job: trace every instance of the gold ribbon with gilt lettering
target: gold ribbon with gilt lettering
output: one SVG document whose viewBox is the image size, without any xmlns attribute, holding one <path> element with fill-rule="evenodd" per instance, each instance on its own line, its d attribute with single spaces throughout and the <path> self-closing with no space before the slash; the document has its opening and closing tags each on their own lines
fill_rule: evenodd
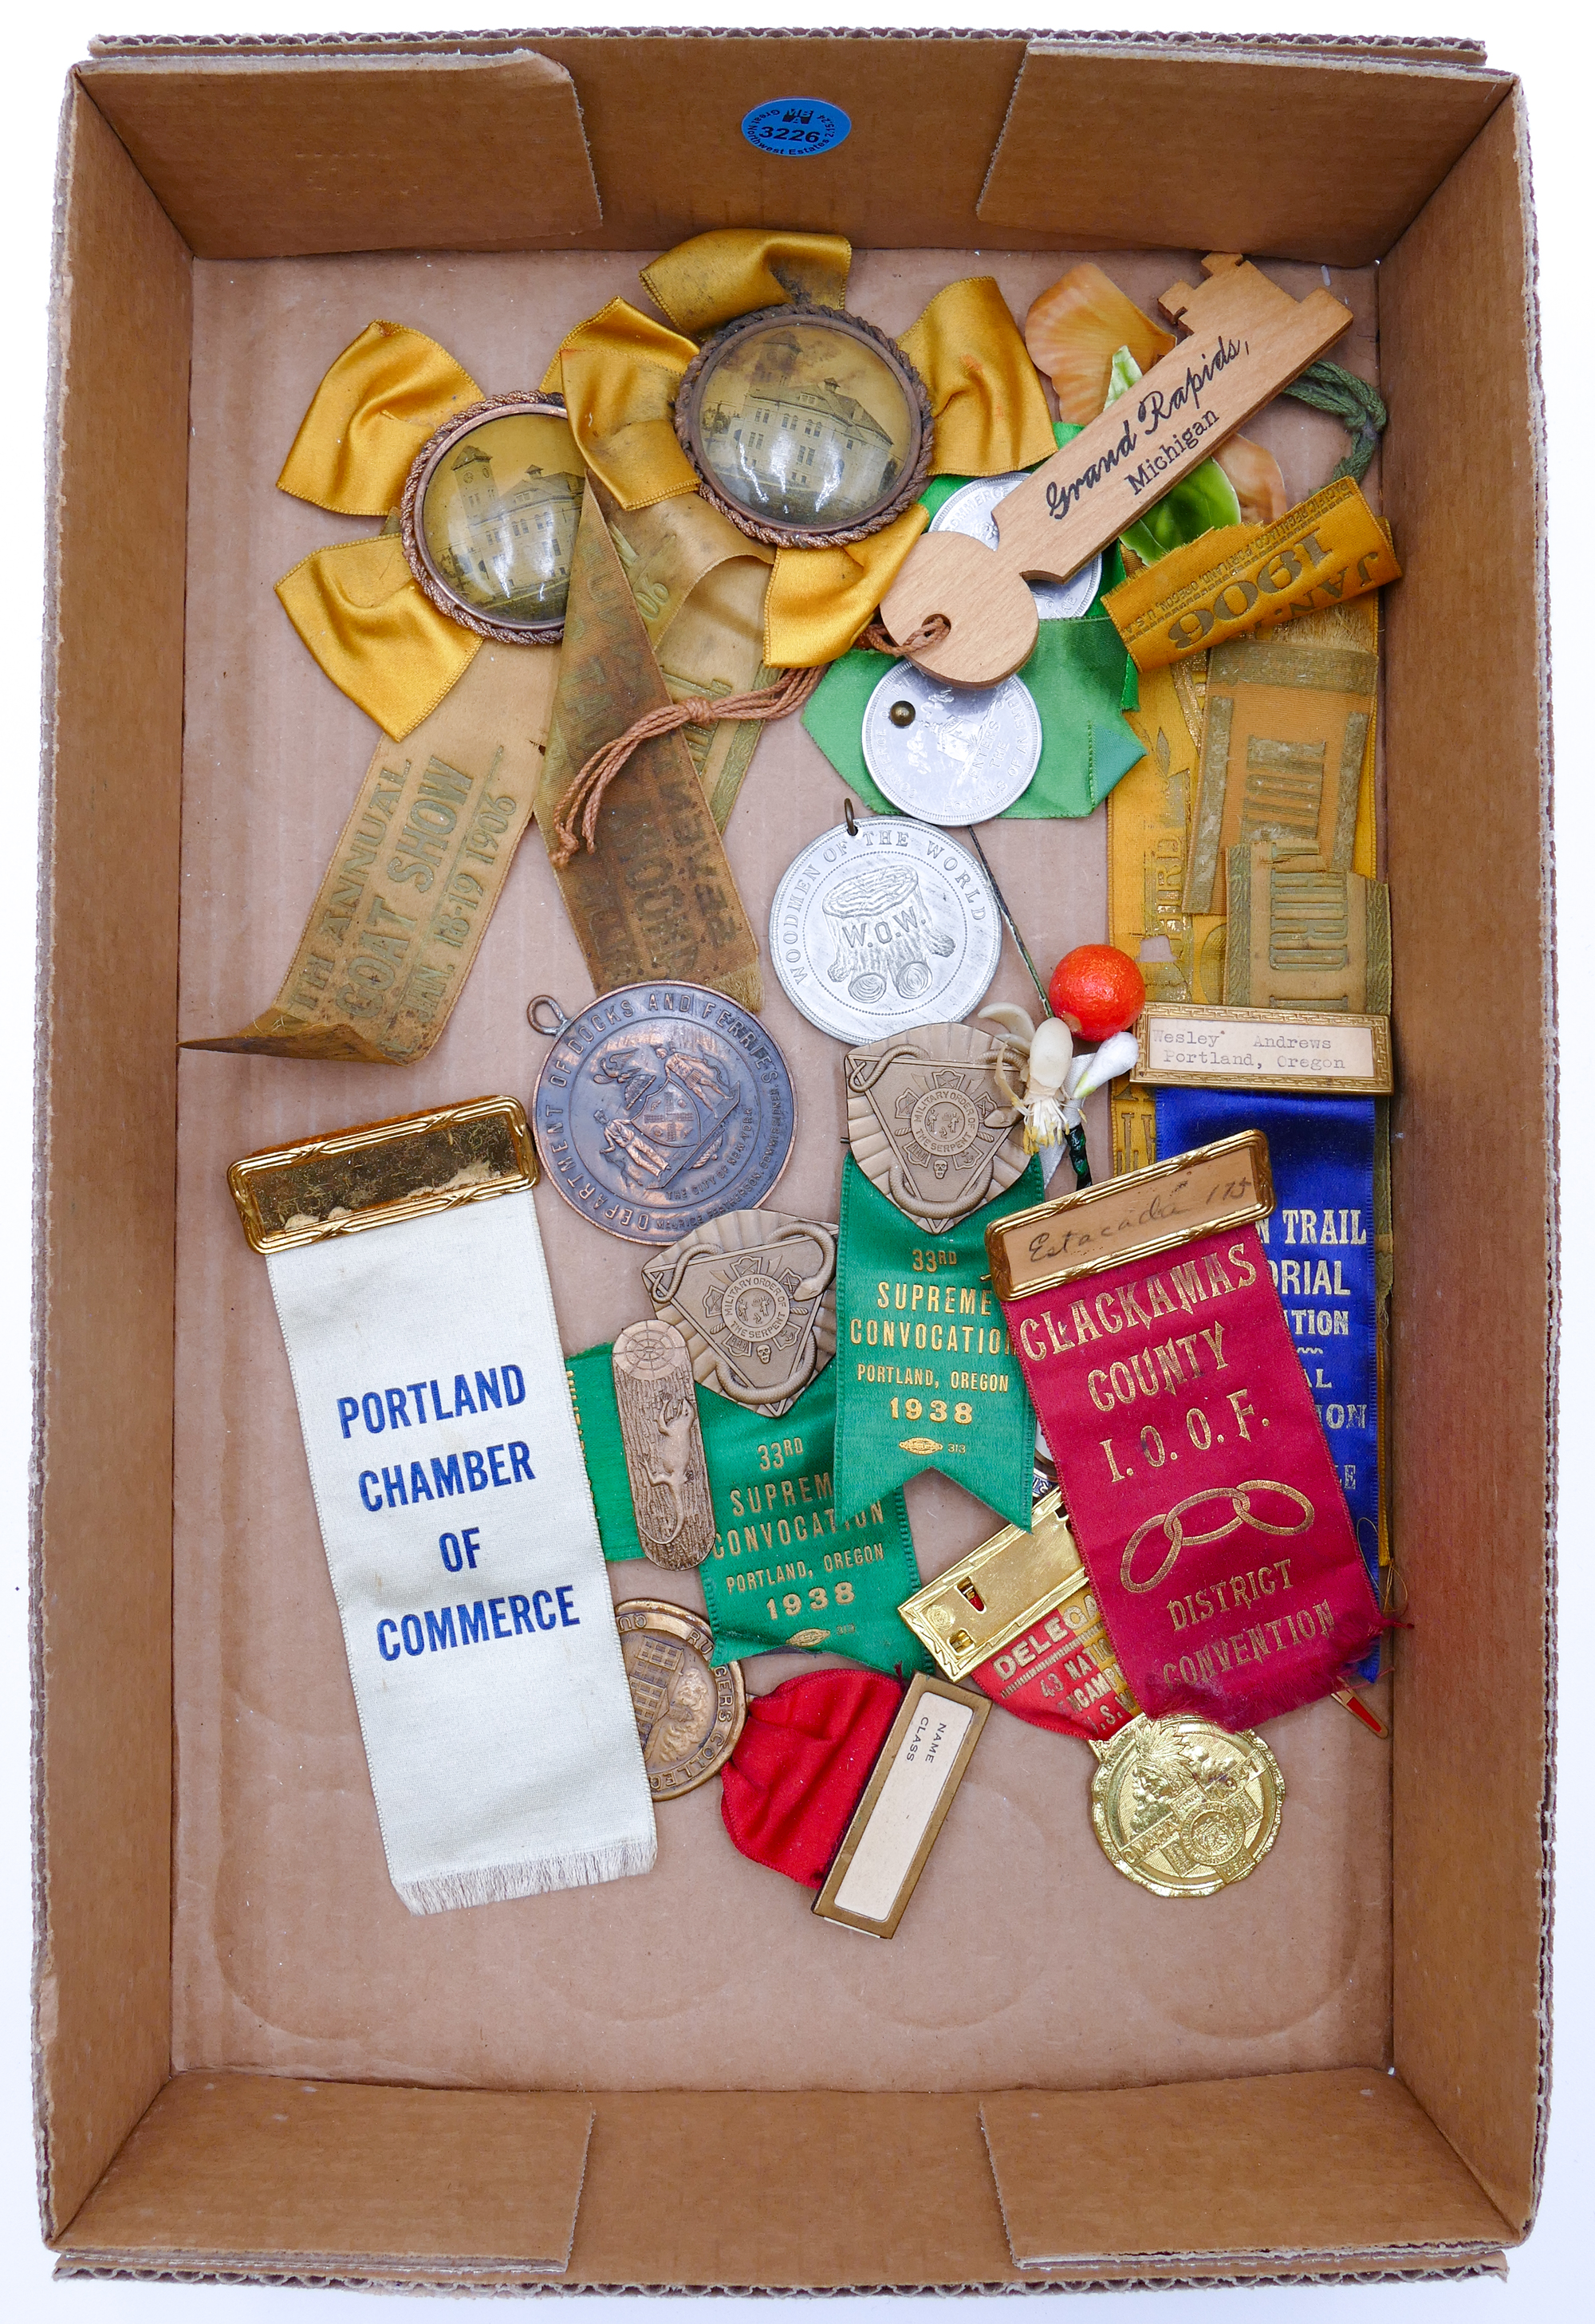
<svg viewBox="0 0 1595 2324">
<path fill-rule="evenodd" d="M 1177 664 L 1227 641 L 1325 611 L 1401 577 L 1388 526 L 1374 515 L 1355 482 L 1341 477 L 1266 527 L 1242 525 L 1215 529 L 1130 576 L 1102 599 L 1139 671 Z"/>
</svg>

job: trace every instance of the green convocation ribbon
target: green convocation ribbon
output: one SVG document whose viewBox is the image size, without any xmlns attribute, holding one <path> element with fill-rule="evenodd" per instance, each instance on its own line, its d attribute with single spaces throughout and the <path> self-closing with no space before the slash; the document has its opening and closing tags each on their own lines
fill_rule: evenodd
<svg viewBox="0 0 1595 2324">
<path fill-rule="evenodd" d="M 1120 713 L 1139 706 L 1137 670 L 1100 599 L 1124 576 L 1122 560 L 1116 543 L 1104 553 L 1102 587 L 1088 613 L 1078 620 L 1042 620 L 1037 647 L 1019 674 L 1036 701 L 1044 733 L 1041 757 L 1032 782 L 1003 815 L 1018 819 L 1082 817 L 1091 813 L 1145 752 Z M 865 763 L 861 738 L 864 711 L 873 688 L 896 661 L 870 649 L 854 649 L 833 664 L 804 714 L 803 725 L 864 807 L 880 815 L 898 812 L 873 784 Z M 932 481 L 921 498 L 932 514 L 968 479 L 944 476 Z M 1060 421 L 1054 431 L 1062 445 L 1081 430 Z"/>
<path fill-rule="evenodd" d="M 935 1468 L 1015 1524 L 1029 1528 L 1036 1419 L 998 1300 L 986 1279 L 986 1226 L 1044 1199 L 1041 1163 L 1034 1158 L 1015 1185 L 943 1235 L 919 1226 L 878 1192 L 850 1154 L 844 1160 L 837 1262 L 838 1325 L 835 1498 L 838 1509 L 861 1510 L 926 1468 Z"/>
<path fill-rule="evenodd" d="M 902 1679 L 932 1666 L 896 1608 L 920 1582 L 902 1491 L 884 1489 L 852 1517 L 842 1515 L 832 1487 L 838 1367 L 833 1362 L 779 1419 L 748 1410 L 700 1386 L 695 1389 L 717 1528 L 715 1550 L 698 1572 L 715 1637 L 713 1664 L 795 1647 L 838 1654 Z M 610 1346 L 599 1346 L 567 1360 L 567 1370 L 605 1558 L 617 1562 L 641 1557 L 613 1383 Z"/>
</svg>

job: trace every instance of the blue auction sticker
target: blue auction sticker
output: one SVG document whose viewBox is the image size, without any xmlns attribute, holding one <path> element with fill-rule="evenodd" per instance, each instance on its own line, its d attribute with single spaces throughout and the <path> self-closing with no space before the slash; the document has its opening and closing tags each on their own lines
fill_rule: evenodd
<svg viewBox="0 0 1595 2324">
<path fill-rule="evenodd" d="M 805 97 L 773 99 L 755 107 L 744 115 L 742 124 L 743 136 L 760 151 L 778 156 L 798 157 L 827 152 L 844 142 L 851 133 L 850 116 L 836 105 Z"/>
</svg>

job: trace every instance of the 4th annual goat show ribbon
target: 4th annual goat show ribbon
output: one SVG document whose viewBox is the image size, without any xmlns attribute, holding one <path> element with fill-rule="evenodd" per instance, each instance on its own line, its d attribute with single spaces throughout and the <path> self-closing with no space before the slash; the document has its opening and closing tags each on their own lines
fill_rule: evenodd
<svg viewBox="0 0 1595 2324">
<path fill-rule="evenodd" d="M 1074 1535 L 1134 1697 L 1151 1718 L 1192 1712 L 1235 1732 L 1328 1694 L 1378 1635 L 1382 1624 L 1328 1446 L 1256 1230 L 1273 1205 L 1265 1139 L 1252 1131 L 997 1222 L 986 1235 L 993 1278 L 1057 1471 Z"/>
</svg>

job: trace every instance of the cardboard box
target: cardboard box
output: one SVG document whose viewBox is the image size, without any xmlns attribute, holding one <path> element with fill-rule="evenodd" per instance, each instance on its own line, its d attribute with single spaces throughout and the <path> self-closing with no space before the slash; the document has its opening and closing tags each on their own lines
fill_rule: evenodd
<svg viewBox="0 0 1595 2324">
<path fill-rule="evenodd" d="M 593 34 L 108 44 L 69 85 L 61 143 L 41 1110 L 37 1659 L 41 1923 L 37 2047 L 45 2231 L 66 2270 L 458 2285 L 869 2288 L 1453 2274 L 1497 2267 L 1534 2218 L 1547 2098 L 1555 1210 L 1543 487 L 1527 149 L 1520 93 L 1470 44 L 937 34 Z M 587 991 L 541 847 L 529 841 L 447 1035 L 411 1073 L 176 1053 L 177 1038 L 234 1028 L 270 998 L 370 749 L 370 725 L 309 663 L 270 586 L 309 547 L 368 529 L 277 495 L 274 474 L 322 369 L 373 314 L 420 324 L 495 391 L 534 382 L 561 334 L 679 236 L 727 221 L 834 228 L 858 246 L 851 303 L 895 331 L 944 281 L 990 269 L 1018 311 L 1069 262 L 1100 253 L 1143 304 L 1205 248 L 1244 249 L 1298 291 L 1324 272 L 1359 317 L 1343 360 L 1379 379 L 1393 415 L 1376 490 L 1406 568 L 1386 601 L 1386 845 L 1397 953 L 1393 1494 L 1414 1625 L 1396 1644 L 1389 1753 L 1325 1703 L 1269 1730 L 1289 1785 L 1285 1833 L 1257 1878 L 1203 1904 L 1165 1904 L 1115 1878 L 1090 1838 L 1084 1748 L 993 1720 L 899 1937 L 871 1952 L 724 1840 L 714 1785 L 660 1812 L 660 1868 L 648 1880 L 414 1922 L 389 1890 L 267 1282 L 227 1204 L 226 1162 L 269 1142 L 531 1080 L 527 994 Z M 766 736 L 727 839 L 756 926 L 788 855 L 840 813 L 841 791 L 794 723 Z M 996 868 L 1041 946 L 1102 932 L 1102 823 L 993 829 Z M 545 1187 L 538 1198 L 568 1348 L 643 1313 L 632 1251 L 595 1237 Z M 771 991 L 765 1015 L 800 1081 L 807 1122 L 782 1202 L 832 1216 L 836 1053 Z M 739 134 L 751 104 L 798 93 L 842 102 L 853 134 L 825 158 L 764 159 Z M 990 1530 L 987 1514 L 933 1479 L 910 1501 L 927 1574 Z M 1297 493 L 1328 472 L 1333 424 L 1288 405 L 1258 424 Z"/>
</svg>

